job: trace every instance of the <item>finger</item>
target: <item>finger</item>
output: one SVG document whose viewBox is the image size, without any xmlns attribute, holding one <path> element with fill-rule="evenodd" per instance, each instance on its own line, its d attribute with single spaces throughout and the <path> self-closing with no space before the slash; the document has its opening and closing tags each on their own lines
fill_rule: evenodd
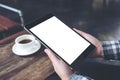
<svg viewBox="0 0 120 80">
<path fill-rule="evenodd" d="M 48 56 L 52 62 L 52 63 L 56 62 L 60 61 L 59 60 L 55 55 L 50 49 L 46 49 L 44 50 L 45 52 Z"/>
<path fill-rule="evenodd" d="M 93 37 L 89 34 L 84 32 L 74 28 L 72 28 L 82 36 L 88 40 L 90 40 L 90 42 Z"/>
<path fill-rule="evenodd" d="M 72 28 L 81 35 L 86 38 L 87 34 L 88 36 L 89 34 L 79 30 L 75 28 Z"/>
</svg>

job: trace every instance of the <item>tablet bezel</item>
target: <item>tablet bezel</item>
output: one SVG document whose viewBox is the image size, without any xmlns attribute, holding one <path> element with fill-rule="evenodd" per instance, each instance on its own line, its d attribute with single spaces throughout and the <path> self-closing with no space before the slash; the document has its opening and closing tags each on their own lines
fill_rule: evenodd
<svg viewBox="0 0 120 80">
<path fill-rule="evenodd" d="M 92 44 L 91 43 L 92 42 L 90 42 L 78 33 L 74 30 L 72 28 L 73 31 L 83 38 L 90 43 L 90 44 L 84 51 L 83 53 L 79 55 L 77 59 L 70 65 L 66 62 L 68 61 L 66 61 L 62 58 L 53 50 L 45 43 L 43 42 L 45 41 L 43 41 L 39 38 L 33 33 L 30 31 L 31 28 L 41 23 L 42 22 L 43 22 L 50 18 L 54 16 L 53 14 L 49 14 L 45 16 L 36 20 L 29 24 L 24 27 L 24 29 L 28 31 L 29 33 L 33 35 L 38 39 L 39 39 L 42 44 L 47 48 L 48 48 L 54 52 L 58 58 L 62 59 L 62 60 L 74 69 L 78 69 L 79 66 L 82 61 L 95 49 L 95 46 Z M 61 21 L 61 20 L 60 19 L 60 21 Z"/>
</svg>

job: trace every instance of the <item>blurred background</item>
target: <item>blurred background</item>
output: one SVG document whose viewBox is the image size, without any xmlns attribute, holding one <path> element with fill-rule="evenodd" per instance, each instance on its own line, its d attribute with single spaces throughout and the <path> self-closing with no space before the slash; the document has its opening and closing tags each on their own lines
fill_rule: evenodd
<svg viewBox="0 0 120 80">
<path fill-rule="evenodd" d="M 118 30 L 119 30 L 119 15 L 120 11 L 119 9 L 120 5 L 120 1 L 118 0 L 74 0 L 76 1 L 70 0 L 33 0 L 0 0 L 0 4 L 1 3 L 8 6 L 21 10 L 23 14 L 24 22 L 25 20 L 25 25 L 30 23 L 35 20 L 35 19 L 40 18 L 44 16 L 49 13 L 52 13 L 59 17 L 62 21 L 68 25 L 70 26 L 68 27 L 74 27 L 90 33 L 95 36 L 100 38 L 101 40 L 115 39 L 119 39 L 118 34 L 120 34 Z M 5 15 L 5 17 L 6 17 L 15 21 L 15 22 L 19 22 L 19 17 L 17 14 L 7 10 L 0 8 L 0 14 Z M 107 39 L 105 35 L 110 35 L 109 37 L 107 36 Z M 114 35 L 115 34 L 117 35 Z"/>
<path fill-rule="evenodd" d="M 14 8 L 18 9 L 22 11 L 25 24 L 25 25 L 29 24 L 35 20 L 44 16 L 50 13 L 52 13 L 55 15 L 71 28 L 76 28 L 86 32 L 94 36 L 100 40 L 118 40 L 120 35 L 120 0 L 0 0 L 0 3 Z M 118 61 L 107 61 L 103 59 L 99 59 L 97 58 L 95 59 L 88 59 L 81 67 L 81 73 L 92 77 L 98 80 L 120 80 L 120 76 L 117 74 L 120 74 L 120 62 Z M 6 37 L 22 30 L 23 30 L 19 24 L 20 22 L 19 15 L 15 13 L 8 10 L 4 9 L 0 7 L 0 17 L 0 25 L 3 25 L 6 27 L 2 27 L 0 26 L 0 39 L 2 39 Z M 10 22 L 10 23 L 14 23 L 14 25 L 9 24 L 7 25 L 6 26 L 4 25 Z M 7 21 L 9 22 L 4 22 Z"/>
</svg>

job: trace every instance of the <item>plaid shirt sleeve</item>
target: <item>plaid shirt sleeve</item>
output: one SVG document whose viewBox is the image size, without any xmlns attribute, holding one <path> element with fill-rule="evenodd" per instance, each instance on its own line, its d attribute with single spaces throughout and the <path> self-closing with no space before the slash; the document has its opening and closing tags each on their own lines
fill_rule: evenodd
<svg viewBox="0 0 120 80">
<path fill-rule="evenodd" d="M 116 41 L 102 41 L 103 50 L 105 59 L 109 59 L 120 60 L 120 40 Z"/>
<path fill-rule="evenodd" d="M 69 79 L 70 80 L 95 80 L 89 77 L 76 74 L 72 74 Z"/>
</svg>

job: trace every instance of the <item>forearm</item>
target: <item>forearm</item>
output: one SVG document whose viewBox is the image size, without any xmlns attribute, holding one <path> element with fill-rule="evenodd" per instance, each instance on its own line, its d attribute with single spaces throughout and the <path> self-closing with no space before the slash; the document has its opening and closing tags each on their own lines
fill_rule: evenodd
<svg viewBox="0 0 120 80">
<path fill-rule="evenodd" d="M 116 40 L 118 41 L 102 41 L 103 51 L 105 59 L 109 59 L 120 60 L 120 40 Z"/>
</svg>

